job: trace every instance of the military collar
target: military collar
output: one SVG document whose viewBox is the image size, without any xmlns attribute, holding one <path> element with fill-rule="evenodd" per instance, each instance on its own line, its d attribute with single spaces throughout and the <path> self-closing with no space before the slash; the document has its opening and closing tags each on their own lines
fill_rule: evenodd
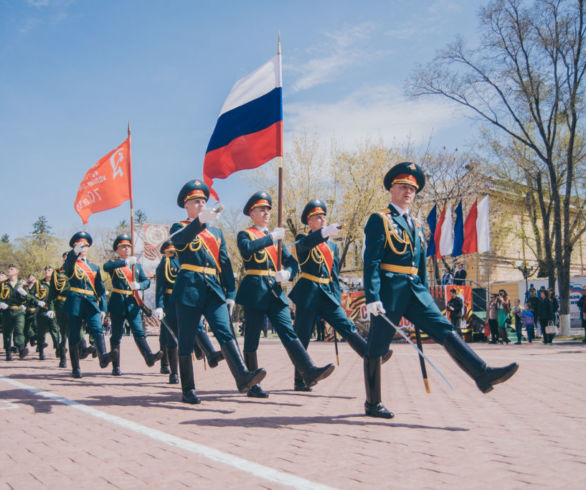
<svg viewBox="0 0 586 490">
<path fill-rule="evenodd" d="M 264 227 L 261 227 L 257 225 L 253 225 L 253 227 L 266 234 L 268 233 L 268 228 Z"/>
<path fill-rule="evenodd" d="M 402 216 L 406 214 L 410 215 L 409 214 L 409 210 L 405 210 L 402 208 L 393 203 L 390 203 L 389 207 L 391 211 L 396 211 L 396 213 Z"/>
</svg>

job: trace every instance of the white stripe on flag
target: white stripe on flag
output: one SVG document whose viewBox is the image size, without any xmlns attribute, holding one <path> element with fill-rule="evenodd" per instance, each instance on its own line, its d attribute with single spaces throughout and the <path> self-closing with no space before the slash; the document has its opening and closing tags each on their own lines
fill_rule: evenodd
<svg viewBox="0 0 586 490">
<path fill-rule="evenodd" d="M 440 242 L 440 256 L 444 257 L 451 255 L 453 249 L 454 241 L 454 234 L 452 216 L 452 211 L 451 204 L 447 204 L 446 212 L 444 221 L 442 225 L 441 231 Z"/>
<path fill-rule="evenodd" d="M 237 107 L 241 106 L 266 94 L 278 87 L 282 87 L 281 60 L 281 55 L 275 55 L 272 59 L 250 74 L 236 82 L 225 101 L 219 116 Z"/>
<path fill-rule="evenodd" d="M 490 252 L 490 234 L 489 211 L 489 197 L 488 195 L 479 202 L 477 208 L 478 212 L 476 224 L 477 235 L 478 253 Z"/>
</svg>

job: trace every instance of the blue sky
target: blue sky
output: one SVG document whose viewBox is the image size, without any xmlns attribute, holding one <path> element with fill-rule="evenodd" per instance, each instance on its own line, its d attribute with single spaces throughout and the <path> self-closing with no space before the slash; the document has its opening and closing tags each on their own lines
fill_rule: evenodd
<svg viewBox="0 0 586 490">
<path fill-rule="evenodd" d="M 97 160 L 124 140 L 128 121 L 132 125 L 134 206 L 145 210 L 151 222 L 166 223 L 184 215 L 175 203 L 177 192 L 187 180 L 201 176 L 205 151 L 222 104 L 234 83 L 275 55 L 278 31 L 282 39 L 285 144 L 302 131 L 318 134 L 324 142 L 333 137 L 348 149 L 366 138 L 381 139 L 389 144 L 409 139 L 426 144 L 430 137 L 436 146 L 463 147 L 474 138 L 465 115 L 437 99 L 411 101 L 402 94 L 405 81 L 417 63 L 424 63 L 457 34 L 468 40 L 474 39 L 479 3 L 465 0 L 313 1 L 280 1 L 22 0 L 0 0 L 0 177 L 3 207 L 0 217 L 0 232 L 15 238 L 29 233 L 36 218 L 45 214 L 56 233 L 66 235 L 83 227 L 72 206 L 82 176 Z M 227 207 L 241 207 L 254 188 L 237 174 L 215 186 Z M 91 216 L 87 230 L 113 227 L 128 216 L 128 203 L 119 208 Z"/>
</svg>

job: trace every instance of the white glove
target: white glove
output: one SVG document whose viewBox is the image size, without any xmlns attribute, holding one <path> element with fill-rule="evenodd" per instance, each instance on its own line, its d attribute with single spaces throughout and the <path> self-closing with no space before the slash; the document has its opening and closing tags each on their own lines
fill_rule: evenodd
<svg viewBox="0 0 586 490">
<path fill-rule="evenodd" d="M 270 231 L 270 235 L 274 243 L 275 243 L 279 240 L 283 240 L 285 236 L 285 228 L 277 227 L 271 233 Z"/>
<path fill-rule="evenodd" d="M 287 270 L 280 270 L 275 273 L 275 279 L 277 283 L 281 283 L 289 281 L 291 275 L 289 271 Z"/>
<path fill-rule="evenodd" d="M 163 319 L 164 315 L 164 313 L 163 308 L 159 308 L 156 308 L 154 312 L 156 318 L 160 321 Z"/>
<path fill-rule="evenodd" d="M 327 226 L 321 229 L 321 234 L 323 238 L 325 238 L 334 237 L 338 235 L 340 231 L 340 225 L 336 223 Z"/>
<path fill-rule="evenodd" d="M 137 263 L 137 259 L 135 256 L 131 256 L 125 259 L 126 265 L 130 267 L 136 264 Z"/>
<path fill-rule="evenodd" d="M 141 288 L 139 283 L 135 281 L 132 281 L 130 284 L 130 286 L 131 290 L 135 291 L 136 290 L 140 290 L 140 288 Z"/>
<path fill-rule="evenodd" d="M 216 212 L 212 209 L 208 209 L 206 208 L 199 213 L 198 218 L 201 224 L 204 224 L 208 222 L 212 221 L 216 219 L 220 216 L 220 212 Z"/>
<path fill-rule="evenodd" d="M 75 254 L 78 255 L 79 255 L 83 252 L 88 248 L 86 244 L 82 243 L 77 243 L 73 249 Z"/>
<path fill-rule="evenodd" d="M 46 303 L 44 301 L 40 300 L 37 301 L 37 306 L 42 307 L 40 308 L 44 308 L 46 305 Z"/>
<path fill-rule="evenodd" d="M 27 296 L 27 293 L 23 287 L 19 286 L 17 289 L 17 291 L 19 294 L 23 296 Z"/>
<path fill-rule="evenodd" d="M 100 319 L 101 323 L 103 323 L 106 316 L 106 312 L 100 311 Z"/>
<path fill-rule="evenodd" d="M 229 313 L 231 316 L 235 305 L 235 303 L 234 299 L 226 299 L 226 303 L 229 311 Z"/>
<path fill-rule="evenodd" d="M 26 311 L 26 309 L 25 305 L 21 305 L 20 308 L 21 311 Z"/>
<path fill-rule="evenodd" d="M 55 312 L 52 310 L 50 310 L 45 313 L 45 315 L 50 319 L 54 319 L 55 317 Z"/>
<path fill-rule="evenodd" d="M 382 314 L 386 313 L 386 310 L 385 310 L 381 301 L 377 301 L 370 303 L 366 304 L 367 313 L 377 316 L 382 313 Z"/>
<path fill-rule="evenodd" d="M 8 304 L 4 303 L 5 302 L 0 302 L 0 309 L 3 310 L 7 309 L 8 308 Z"/>
</svg>

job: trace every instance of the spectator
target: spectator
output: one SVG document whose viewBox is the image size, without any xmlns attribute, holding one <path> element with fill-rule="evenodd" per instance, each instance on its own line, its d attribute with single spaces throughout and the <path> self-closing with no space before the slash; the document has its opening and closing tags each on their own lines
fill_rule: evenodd
<svg viewBox="0 0 586 490">
<path fill-rule="evenodd" d="M 556 326 L 559 326 L 559 317 L 558 313 L 559 307 L 559 303 L 556 297 L 554 290 L 550 287 L 548 290 L 548 296 L 551 301 L 552 305 L 553 315 L 553 321 Z"/>
<path fill-rule="evenodd" d="M 514 321 L 517 340 L 516 344 L 521 344 L 522 338 L 522 329 L 523 325 L 521 320 L 522 310 L 520 306 L 520 299 L 515 299 L 513 308 L 512 313 Z"/>
<path fill-rule="evenodd" d="M 539 303 L 539 299 L 537 296 L 535 287 L 531 287 L 529 292 L 529 296 L 526 302 L 527 303 L 528 303 L 530 308 L 533 313 L 535 321 L 536 323 L 537 321 L 537 312 Z M 540 335 L 539 330 L 537 325 L 535 324 L 537 328 L 537 330 L 535 333 L 538 338 Z"/>
<path fill-rule="evenodd" d="M 506 291 L 501 289 L 497 298 L 497 305 L 498 315 L 497 313 L 499 335 L 501 343 L 509 343 L 510 341 L 508 337 L 507 326 L 507 320 L 509 316 L 511 309 L 511 304 Z"/>
<path fill-rule="evenodd" d="M 467 273 L 462 263 L 458 263 L 456 273 L 455 271 L 454 278 L 454 284 L 457 285 L 465 285 L 466 281 Z"/>
<path fill-rule="evenodd" d="M 544 344 L 552 344 L 553 340 L 554 334 L 546 334 L 546 328 L 549 323 L 553 323 L 553 306 L 546 289 L 540 289 L 539 293 L 540 293 L 539 301 L 537 311 L 537 317 L 541 326 Z"/>
<path fill-rule="evenodd" d="M 530 303 L 525 303 L 525 308 L 522 314 L 521 318 L 522 322 L 525 327 L 527 333 L 528 343 L 532 343 L 534 335 L 534 330 L 535 320 L 533 312 L 530 307 Z"/>
<path fill-rule="evenodd" d="M 499 336 L 498 333 L 498 320 L 497 299 L 497 295 L 492 293 L 490 304 L 489 302 L 488 321 L 491 335 L 491 339 L 490 343 L 497 344 Z"/>
<path fill-rule="evenodd" d="M 582 328 L 583 328 L 585 332 L 585 336 L 582 343 L 586 343 L 586 291 L 586 287 L 585 285 L 582 289 L 582 294 L 578 301 L 577 305 L 579 309 L 579 312 L 581 320 Z"/>
<path fill-rule="evenodd" d="M 461 322 L 463 306 L 463 302 L 461 298 L 457 294 L 456 289 L 452 288 L 450 292 L 451 297 L 447 305 L 447 309 L 450 313 L 449 314 L 450 321 L 460 337 L 462 337 L 461 326 Z"/>
<path fill-rule="evenodd" d="M 453 277 L 448 268 L 444 268 L 444 273 L 442 276 L 441 281 L 441 285 L 452 285 L 453 283 Z"/>
</svg>

